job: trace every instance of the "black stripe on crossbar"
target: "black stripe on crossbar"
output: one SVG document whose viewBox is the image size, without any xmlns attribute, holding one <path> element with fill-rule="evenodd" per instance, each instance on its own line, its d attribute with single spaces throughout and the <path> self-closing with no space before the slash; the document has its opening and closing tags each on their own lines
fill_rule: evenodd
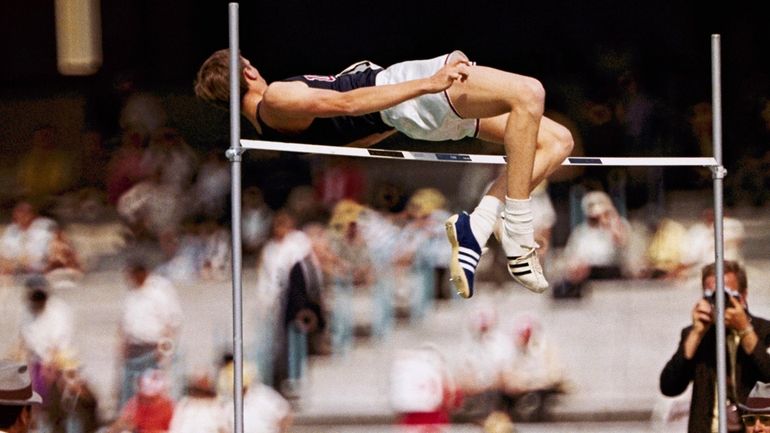
<svg viewBox="0 0 770 433">
<path fill-rule="evenodd" d="M 404 158 L 404 156 L 403 152 L 397 151 L 380 150 L 374 149 L 368 149 L 369 154 L 373 156 L 387 157 L 398 158 Z"/>
<path fill-rule="evenodd" d="M 571 157 L 567 159 L 571 162 L 569 163 L 584 164 L 588 164 L 601 165 L 603 164 L 600 158 L 587 158 L 575 157 Z"/>
<path fill-rule="evenodd" d="M 439 160 L 448 161 L 471 161 L 471 157 L 469 155 L 459 154 L 451 154 L 437 153 L 435 157 Z"/>
</svg>

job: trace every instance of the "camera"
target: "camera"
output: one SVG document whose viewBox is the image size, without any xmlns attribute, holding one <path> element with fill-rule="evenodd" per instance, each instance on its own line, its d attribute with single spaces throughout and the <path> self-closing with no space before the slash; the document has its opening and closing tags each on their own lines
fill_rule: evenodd
<svg viewBox="0 0 770 433">
<path fill-rule="evenodd" d="M 730 308 L 731 306 L 730 298 L 733 298 L 740 303 L 741 297 L 740 293 L 726 286 L 724 290 L 725 294 L 725 308 Z M 712 306 L 714 309 L 716 306 L 716 290 L 709 290 L 704 290 L 704 297 Z"/>
</svg>

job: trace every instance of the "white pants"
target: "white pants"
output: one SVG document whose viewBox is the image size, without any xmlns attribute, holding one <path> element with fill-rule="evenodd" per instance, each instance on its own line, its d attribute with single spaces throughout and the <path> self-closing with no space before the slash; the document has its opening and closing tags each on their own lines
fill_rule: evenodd
<svg viewBox="0 0 770 433">
<path fill-rule="evenodd" d="M 475 136 L 478 132 L 478 119 L 467 119 L 461 118 L 452 105 L 447 92 L 443 91 L 435 94 L 427 94 L 404 102 L 381 112 L 382 120 L 388 125 L 414 139 L 430 141 L 457 140 Z M 399 83 L 406 81 L 430 77 L 451 60 L 462 58 L 467 60 L 467 56 L 458 50 L 453 52 L 432 59 L 401 62 L 393 65 L 378 74 L 376 78 L 376 85 L 383 85 Z"/>
</svg>

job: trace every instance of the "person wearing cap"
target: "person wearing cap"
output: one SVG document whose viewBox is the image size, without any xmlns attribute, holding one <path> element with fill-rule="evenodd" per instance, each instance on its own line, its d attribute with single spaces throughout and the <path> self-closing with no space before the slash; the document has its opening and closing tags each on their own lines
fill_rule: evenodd
<svg viewBox="0 0 770 433">
<path fill-rule="evenodd" d="M 619 215 L 609 195 L 602 191 L 591 191 L 584 195 L 580 205 L 586 220 L 576 226 L 570 234 L 564 252 L 564 258 L 566 270 L 564 280 L 556 284 L 553 291 L 555 297 L 579 297 L 584 283 L 590 279 L 620 278 L 624 273 L 623 265 L 631 232 L 629 221 Z"/>
<path fill-rule="evenodd" d="M 33 404 L 39 404 L 43 402 L 41 396 L 33 390 L 29 370 L 26 364 L 19 363 L 8 360 L 0 360 L 0 433 L 25 433 L 29 431 L 32 423 L 31 409 Z"/>
<path fill-rule="evenodd" d="M 725 312 L 724 318 L 715 319 L 714 292 L 716 288 L 716 269 L 715 262 L 702 268 L 703 297 L 697 301 L 691 312 L 692 324 L 681 331 L 681 339 L 676 351 L 663 369 L 660 376 L 660 390 L 665 396 L 674 397 L 684 392 L 692 381 L 692 394 L 688 427 L 690 433 L 717 432 L 718 409 L 728 409 L 728 414 L 735 413 L 733 405 L 746 401 L 751 389 L 757 381 L 770 382 L 770 321 L 750 314 L 747 305 L 748 287 L 746 272 L 738 262 L 724 261 Z M 726 326 L 727 383 L 728 408 L 719 408 L 716 389 L 716 333 L 714 323 Z M 735 424 L 741 424 L 736 418 Z"/>
<path fill-rule="evenodd" d="M 745 433 L 770 433 L 770 383 L 757 382 L 745 402 L 745 404 L 739 403 L 738 405 L 742 413 L 741 418 L 745 428 Z"/>
</svg>

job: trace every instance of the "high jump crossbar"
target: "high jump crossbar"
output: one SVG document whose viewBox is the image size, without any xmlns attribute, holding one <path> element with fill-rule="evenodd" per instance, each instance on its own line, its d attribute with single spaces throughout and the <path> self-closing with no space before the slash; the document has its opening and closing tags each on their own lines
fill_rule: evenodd
<svg viewBox="0 0 770 433">
<path fill-rule="evenodd" d="M 468 154 L 464 153 L 438 152 L 427 152 L 332 146 L 242 139 L 240 142 L 243 149 L 278 151 L 286 152 L 316 154 L 355 157 L 423 161 L 506 165 L 506 157 L 502 155 Z M 561 164 L 567 166 L 690 166 L 713 167 L 719 165 L 714 157 L 569 157 Z"/>
<path fill-rule="evenodd" d="M 478 155 L 458 153 L 439 153 L 329 146 L 250 140 L 242 140 L 240 136 L 239 60 L 234 54 L 239 52 L 238 3 L 229 3 L 230 93 L 230 147 L 225 154 L 232 163 L 232 279 L 234 378 L 234 433 L 243 433 L 243 408 L 242 379 L 243 370 L 242 299 L 241 181 L 241 158 L 243 151 L 249 149 L 360 157 L 442 162 L 506 164 L 505 156 L 495 155 Z M 713 138 L 714 158 L 662 157 L 615 158 L 595 157 L 568 157 L 562 165 L 599 166 L 698 166 L 707 167 L 712 171 L 715 220 L 714 224 L 716 277 L 716 317 L 724 317 L 725 310 L 724 287 L 723 194 L 723 178 L 727 174 L 722 164 L 721 62 L 720 34 L 712 34 L 711 39 L 711 51 Z M 726 343 L 725 326 L 716 326 L 717 389 L 718 433 L 727 433 L 726 402 Z"/>
</svg>

